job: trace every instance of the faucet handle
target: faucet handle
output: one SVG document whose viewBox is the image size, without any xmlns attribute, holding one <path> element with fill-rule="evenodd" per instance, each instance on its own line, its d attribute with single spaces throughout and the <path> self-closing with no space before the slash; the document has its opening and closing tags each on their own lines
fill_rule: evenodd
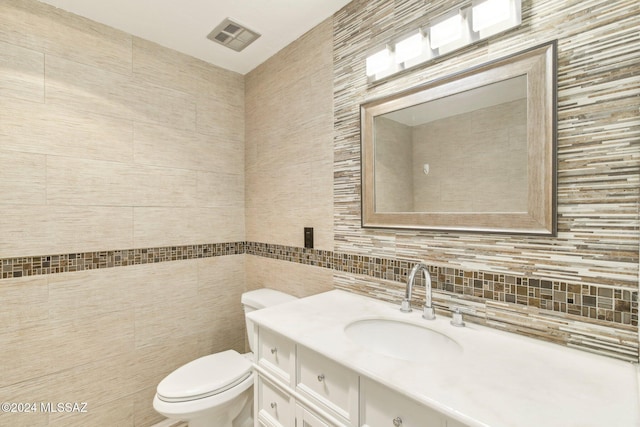
<svg viewBox="0 0 640 427">
<path fill-rule="evenodd" d="M 422 317 L 425 319 L 430 320 L 434 320 L 436 317 L 435 313 L 435 309 L 433 307 L 429 307 L 426 305 L 424 305 L 423 309 L 423 313 Z"/>
<path fill-rule="evenodd" d="M 408 313 L 412 311 L 412 309 L 410 305 L 410 301 L 406 298 L 402 300 L 400 311 L 404 313 Z"/>
<path fill-rule="evenodd" d="M 459 306 L 453 306 L 452 309 L 453 310 L 452 315 L 452 319 L 450 323 L 454 326 L 459 327 L 464 327 L 465 323 L 463 320 L 463 313 L 471 313 L 471 314 L 475 313 L 475 310 Z"/>
</svg>

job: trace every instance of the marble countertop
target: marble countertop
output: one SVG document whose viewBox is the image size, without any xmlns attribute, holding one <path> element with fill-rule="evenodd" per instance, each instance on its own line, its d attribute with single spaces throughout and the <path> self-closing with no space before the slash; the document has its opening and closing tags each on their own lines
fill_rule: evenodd
<svg viewBox="0 0 640 427">
<path fill-rule="evenodd" d="M 402 314 L 397 305 L 338 290 L 324 293 L 249 313 L 250 319 L 369 378 L 379 382 L 469 426 L 478 427 L 640 427 L 640 371 L 637 365 L 469 323 L 463 329 L 450 326 L 450 317 L 440 316 L 435 320 L 422 320 L 420 310 Z M 345 332 L 345 326 L 355 321 L 369 318 L 395 319 L 424 326 L 447 335 L 461 345 L 463 350 L 460 354 L 443 357 L 435 354 L 419 362 L 400 360 L 369 351 L 349 338 Z"/>
</svg>

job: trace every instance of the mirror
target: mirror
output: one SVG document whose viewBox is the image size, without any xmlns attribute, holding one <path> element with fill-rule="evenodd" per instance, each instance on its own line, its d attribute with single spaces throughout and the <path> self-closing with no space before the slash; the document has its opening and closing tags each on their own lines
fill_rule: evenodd
<svg viewBox="0 0 640 427">
<path fill-rule="evenodd" d="M 555 235 L 555 43 L 549 43 L 389 97 L 369 102 L 361 106 L 362 166 L 363 191 L 362 220 L 364 227 L 409 228 L 460 231 L 474 231 Z"/>
</svg>

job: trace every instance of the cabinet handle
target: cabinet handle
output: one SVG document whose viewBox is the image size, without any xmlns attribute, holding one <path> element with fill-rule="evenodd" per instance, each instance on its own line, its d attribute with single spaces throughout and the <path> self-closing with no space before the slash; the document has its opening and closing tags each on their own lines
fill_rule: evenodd
<svg viewBox="0 0 640 427">
<path fill-rule="evenodd" d="M 393 419 L 393 423 L 394 427 L 398 427 L 402 426 L 402 419 L 399 417 L 395 417 L 397 418 Z"/>
<path fill-rule="evenodd" d="M 318 383 L 319 382 L 323 382 L 325 378 L 324 374 L 321 374 L 317 376 Z"/>
<path fill-rule="evenodd" d="M 275 402 L 271 402 L 270 406 L 272 409 L 276 409 L 277 407 L 277 403 Z"/>
<path fill-rule="evenodd" d="M 271 354 L 276 354 L 277 352 L 277 348 L 275 347 L 270 349 Z"/>
</svg>

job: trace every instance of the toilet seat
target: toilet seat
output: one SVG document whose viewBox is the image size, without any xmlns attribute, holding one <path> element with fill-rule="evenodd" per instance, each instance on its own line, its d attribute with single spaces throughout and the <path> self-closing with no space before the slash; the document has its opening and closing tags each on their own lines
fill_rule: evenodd
<svg viewBox="0 0 640 427">
<path fill-rule="evenodd" d="M 252 365 L 249 359 L 233 350 L 228 350 L 222 352 L 202 357 L 184 365 L 173 372 L 160 382 L 157 388 L 157 396 L 159 400 L 170 403 L 177 402 L 186 402 L 210 397 L 224 392 L 233 388 L 247 380 L 252 374 Z"/>
</svg>

